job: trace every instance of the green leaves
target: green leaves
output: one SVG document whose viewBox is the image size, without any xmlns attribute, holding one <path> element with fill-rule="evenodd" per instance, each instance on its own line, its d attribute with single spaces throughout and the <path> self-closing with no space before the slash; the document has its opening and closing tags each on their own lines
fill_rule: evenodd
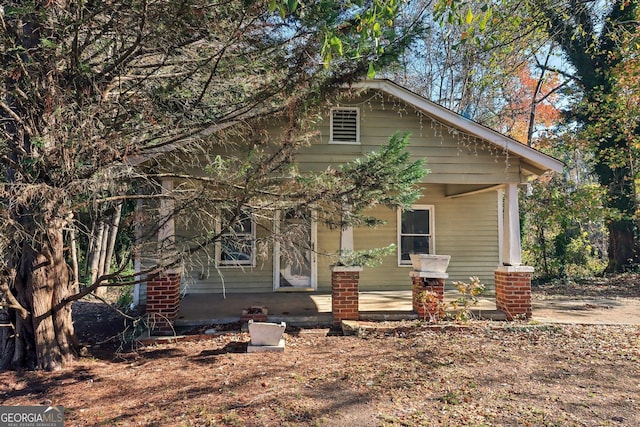
<svg viewBox="0 0 640 427">
<path fill-rule="evenodd" d="M 465 22 L 468 26 L 469 25 L 473 22 L 474 15 L 470 7 L 467 9 L 467 13 L 465 18 Z"/>
<path fill-rule="evenodd" d="M 421 194 L 417 185 L 427 172 L 421 159 L 411 163 L 409 153 L 405 150 L 409 143 L 409 134 L 396 133 L 391 137 L 389 144 L 374 152 L 369 153 L 363 158 L 347 163 L 341 167 L 341 177 L 349 182 L 353 189 L 347 195 L 347 204 L 353 206 L 354 212 L 379 204 L 391 207 L 407 207 Z"/>
<path fill-rule="evenodd" d="M 324 35 L 324 42 L 321 48 L 321 54 L 325 67 L 329 68 L 332 62 L 337 59 L 354 59 L 363 58 L 372 61 L 384 52 L 385 45 L 392 40 L 397 29 L 393 26 L 401 7 L 406 1 L 388 0 L 374 0 L 370 2 L 357 1 L 353 2 L 341 2 L 334 0 L 325 0 L 316 4 L 319 7 L 335 11 L 336 17 L 340 17 L 340 21 L 336 20 L 335 24 L 322 27 L 321 31 Z M 369 76 L 375 76 L 370 67 Z"/>
<path fill-rule="evenodd" d="M 341 57 L 344 53 L 342 40 L 336 36 L 334 34 L 329 41 L 329 43 L 334 51 L 336 51 Z"/>
<path fill-rule="evenodd" d="M 492 9 L 487 9 L 481 16 L 480 21 L 479 19 L 478 27 L 480 31 L 485 31 L 486 28 L 490 18 L 493 16 Z"/>
<path fill-rule="evenodd" d="M 483 33 L 488 30 L 489 25 L 492 21 L 494 7 L 500 7 L 499 3 L 486 3 L 463 0 L 438 0 L 434 6 L 434 21 L 439 22 L 441 26 L 454 26 L 460 28 L 461 42 L 472 42 L 479 45 L 482 42 L 478 36 L 472 37 L 475 33 Z"/>
<path fill-rule="evenodd" d="M 385 256 L 393 255 L 396 250 L 396 244 L 391 244 L 385 247 L 354 251 L 342 251 L 338 256 L 337 265 L 349 267 L 357 266 L 362 267 L 374 267 L 380 264 Z"/>
<path fill-rule="evenodd" d="M 42 46 L 48 49 L 56 49 L 57 45 L 56 43 L 44 37 L 40 39 L 40 42 Z"/>
<path fill-rule="evenodd" d="M 372 79 L 374 79 L 376 75 L 376 71 L 374 67 L 373 62 L 369 62 L 368 70 L 367 74 L 367 78 Z"/>
</svg>

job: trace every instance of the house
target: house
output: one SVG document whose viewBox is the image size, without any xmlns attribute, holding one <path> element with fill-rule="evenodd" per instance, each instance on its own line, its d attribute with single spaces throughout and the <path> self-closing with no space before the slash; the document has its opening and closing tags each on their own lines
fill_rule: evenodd
<svg viewBox="0 0 640 427">
<path fill-rule="evenodd" d="M 395 212 L 376 206 L 374 214 L 387 221 L 385 225 L 372 229 L 329 230 L 312 223 L 306 231 L 308 251 L 303 260 L 294 265 L 281 258 L 282 248 L 275 244 L 266 257 L 259 258 L 251 244 L 267 227 L 258 228 L 250 216 L 245 217 L 232 237 L 216 248 L 214 261 L 220 274 L 203 274 L 202 266 L 211 262 L 194 256 L 192 268 L 149 278 L 138 290 L 138 298 L 147 305 L 147 311 L 170 321 L 176 317 L 181 292 L 187 294 L 210 293 L 228 293 L 257 293 L 302 291 L 333 292 L 334 320 L 357 317 L 358 303 L 346 295 L 357 295 L 357 291 L 406 289 L 413 283 L 426 283 L 426 278 L 412 271 L 409 253 L 447 254 L 451 256 L 447 280 L 466 280 L 471 276 L 479 276 L 482 282 L 495 287 L 498 308 L 506 311 L 510 317 L 531 314 L 530 284 L 533 268 L 522 266 L 518 206 L 518 188 L 548 171 L 562 171 L 563 164 L 557 160 L 440 106 L 388 80 L 369 80 L 356 84 L 357 95 L 343 99 L 327 111 L 318 126 L 319 136 L 295 156 L 301 170 L 321 171 L 329 165 L 354 159 L 385 144 L 396 131 L 411 132 L 409 152 L 414 159 L 426 159 L 426 167 L 431 171 L 423 178 L 423 195 L 410 212 Z M 391 243 L 397 244 L 397 252 L 375 268 L 332 268 L 330 259 L 319 254 L 336 252 L 342 249 L 384 247 Z M 184 223 L 167 223 L 159 233 L 164 235 L 189 233 Z M 296 218 L 283 214 L 273 220 L 273 227 L 295 222 Z M 341 284 L 348 283 L 351 288 L 340 295 Z M 241 240 L 249 244 L 235 244 L 232 239 Z M 350 300 L 345 309 L 342 299 Z M 444 287 L 444 277 L 437 282 Z M 170 189 L 172 182 L 162 183 Z"/>
</svg>

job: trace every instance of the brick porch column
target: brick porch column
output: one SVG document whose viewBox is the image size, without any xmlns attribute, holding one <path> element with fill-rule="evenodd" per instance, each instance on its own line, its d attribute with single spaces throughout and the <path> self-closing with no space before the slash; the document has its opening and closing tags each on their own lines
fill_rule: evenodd
<svg viewBox="0 0 640 427">
<path fill-rule="evenodd" d="M 442 306 L 444 302 L 444 290 L 445 280 L 449 275 L 445 273 L 438 273 L 415 271 L 409 272 L 412 279 L 412 298 L 413 310 L 418 314 L 421 319 L 427 319 L 434 320 L 442 318 L 444 314 Z M 427 293 L 426 297 L 433 296 L 434 300 L 425 301 L 425 292 Z"/>
<path fill-rule="evenodd" d="M 508 321 L 518 317 L 530 318 L 532 314 L 531 281 L 534 268 L 526 266 L 506 266 L 498 268 L 494 273 L 496 298 L 496 308 L 506 313 Z"/>
<path fill-rule="evenodd" d="M 180 273 L 164 273 L 154 275 L 147 278 L 147 297 L 146 310 L 148 317 L 150 333 L 158 335 L 173 335 L 173 321 L 177 318 L 180 302 Z"/>
<path fill-rule="evenodd" d="M 333 325 L 339 325 L 342 320 L 359 320 L 359 273 L 364 269 L 361 267 L 355 267 L 331 266 L 332 278 L 332 303 Z"/>
</svg>

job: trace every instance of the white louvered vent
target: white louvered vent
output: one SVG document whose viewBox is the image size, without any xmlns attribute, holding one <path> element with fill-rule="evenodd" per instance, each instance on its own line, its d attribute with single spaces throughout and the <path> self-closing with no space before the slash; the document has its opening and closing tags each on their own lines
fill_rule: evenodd
<svg viewBox="0 0 640 427">
<path fill-rule="evenodd" d="M 336 143 L 359 143 L 359 112 L 358 108 L 337 108 L 331 110 L 331 142 Z"/>
</svg>

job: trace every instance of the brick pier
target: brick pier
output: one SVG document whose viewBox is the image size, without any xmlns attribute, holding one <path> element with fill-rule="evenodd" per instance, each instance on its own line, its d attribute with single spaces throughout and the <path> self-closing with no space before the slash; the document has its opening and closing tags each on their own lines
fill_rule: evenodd
<svg viewBox="0 0 640 427">
<path fill-rule="evenodd" d="M 531 281 L 534 270 L 533 267 L 521 266 L 516 267 L 508 266 L 500 267 L 494 272 L 496 299 L 496 308 L 506 313 L 508 321 L 518 317 L 531 318 L 532 314 Z"/>
<path fill-rule="evenodd" d="M 344 320 L 359 320 L 359 275 L 363 267 L 349 267 L 335 266 L 331 268 L 332 276 L 332 304 L 333 324 L 338 325 Z"/>
<path fill-rule="evenodd" d="M 421 319 L 436 320 L 441 319 L 444 314 L 443 306 L 444 300 L 444 292 L 445 278 L 449 276 L 445 273 L 440 274 L 443 277 L 432 277 L 435 273 L 428 273 L 417 271 L 411 271 L 410 275 L 412 279 L 412 298 L 413 310 L 418 314 Z"/>
<path fill-rule="evenodd" d="M 168 335 L 173 334 L 173 323 L 178 314 L 180 302 L 180 273 L 164 273 L 162 274 L 154 275 L 147 278 L 147 296 L 146 311 L 148 316 L 150 333 L 160 335 Z"/>
</svg>

